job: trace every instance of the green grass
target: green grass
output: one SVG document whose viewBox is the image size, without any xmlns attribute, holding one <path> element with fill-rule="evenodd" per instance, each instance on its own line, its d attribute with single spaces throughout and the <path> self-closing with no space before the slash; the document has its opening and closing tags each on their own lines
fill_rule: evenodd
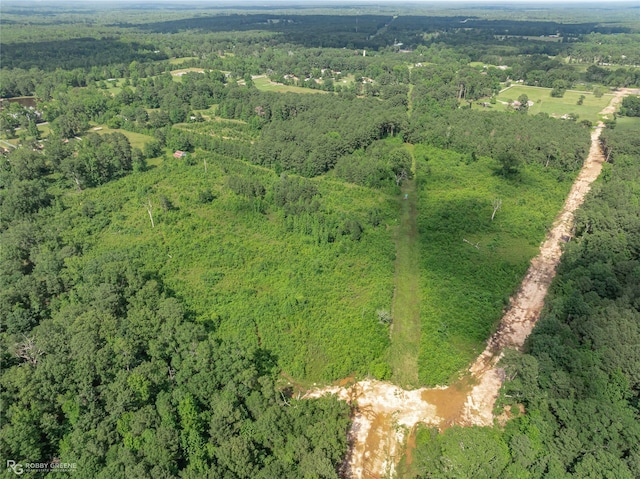
<svg viewBox="0 0 640 479">
<path fill-rule="evenodd" d="M 254 84 L 256 88 L 262 91 L 288 92 L 301 93 L 308 93 L 312 94 L 321 93 L 327 93 L 326 91 L 313 89 L 294 86 L 291 86 L 273 83 L 267 77 L 263 77 L 254 79 Z"/>
<path fill-rule="evenodd" d="M 393 382 L 407 388 L 418 387 L 418 360 L 420 348 L 420 286 L 419 245 L 417 222 L 417 198 L 415 184 L 415 179 L 404 183 L 401 192 L 401 198 L 408 194 L 408 200 L 401 199 L 400 212 L 400 220 L 396 235 L 395 289 L 392 313 L 393 323 L 391 334 L 391 345 L 389 349 L 389 362 L 392 372 Z"/>
<path fill-rule="evenodd" d="M 104 80 L 104 84 L 106 84 L 107 88 L 101 91 L 107 92 L 111 95 L 116 95 L 120 93 L 125 86 L 126 78 L 117 78 L 110 81 Z M 136 87 L 130 84 L 127 86 L 130 90 L 135 91 Z M 98 85 L 103 82 L 102 81 L 96 82 L 96 86 L 98 87 Z"/>
<path fill-rule="evenodd" d="M 18 138 L 12 139 L 6 139 L 6 138 L 0 140 L 0 145 L 4 148 L 11 148 L 11 145 L 15 146 L 14 147 L 18 145 L 19 140 Z"/>
<path fill-rule="evenodd" d="M 535 104 L 529 108 L 529 114 L 534 115 L 541 112 L 546 113 L 550 115 L 559 117 L 565 114 L 574 113 L 578 115 L 580 120 L 586 119 L 595 123 L 599 119 L 598 114 L 603 108 L 607 106 L 611 99 L 611 95 L 605 95 L 600 98 L 596 98 L 591 92 L 567 91 L 562 98 L 554 98 L 550 96 L 551 89 L 545 88 L 518 85 L 513 86 L 502 92 L 497 97 L 498 103 L 491 105 L 492 109 L 500 111 L 507 111 L 507 105 L 500 104 L 500 100 L 505 102 L 517 100 L 520 95 L 526 94 L 530 100 Z M 581 95 L 585 96 L 583 105 L 577 105 L 578 100 Z"/>
<path fill-rule="evenodd" d="M 181 64 L 189 60 L 194 60 L 198 58 L 199 57 L 181 57 L 177 58 L 173 58 L 169 59 L 169 63 L 172 64 Z"/>
<path fill-rule="evenodd" d="M 103 134 L 112 133 L 116 132 L 124 134 L 128 139 L 132 147 L 136 147 L 142 149 L 147 142 L 154 139 L 150 136 L 121 129 L 112 129 L 105 125 L 96 125 L 89 129 L 89 132 L 94 132 L 99 134 Z M 96 130 L 95 128 L 100 128 L 100 130 Z"/>
<path fill-rule="evenodd" d="M 636 132 L 640 132 L 640 117 L 633 117 L 619 116 L 616 121 L 616 129 L 625 130 L 631 130 Z"/>
<path fill-rule="evenodd" d="M 45 137 L 48 136 L 51 131 L 50 125 L 48 124 L 39 124 L 38 127 L 39 132 L 40 130 L 41 137 Z"/>
<path fill-rule="evenodd" d="M 418 212 L 422 297 L 420 310 L 422 321 L 419 373 L 421 383 L 430 385 L 446 383 L 462 370 L 483 350 L 485 342 L 501 317 L 502 310 L 511 294 L 516 290 L 528 266 L 529 261 L 535 254 L 571 186 L 571 177 L 558 181 L 558 172 L 538 165 L 528 165 L 518 179 L 507 179 L 495 173 L 497 166 L 494 160 L 485 157 L 468 165 L 459 154 L 433 149 L 429 154 L 430 162 L 419 165 L 418 178 L 420 182 Z M 497 198 L 502 199 L 502 207 L 491 222 L 492 202 Z"/>
</svg>

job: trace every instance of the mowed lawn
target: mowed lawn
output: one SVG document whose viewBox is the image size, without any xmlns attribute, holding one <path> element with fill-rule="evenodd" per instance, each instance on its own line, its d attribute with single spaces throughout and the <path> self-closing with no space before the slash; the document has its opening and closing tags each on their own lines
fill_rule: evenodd
<svg viewBox="0 0 640 479">
<path fill-rule="evenodd" d="M 269 78 L 263 77 L 255 78 L 253 81 L 256 88 L 262 91 L 288 92 L 301 93 L 309 93 L 313 94 L 318 93 L 327 93 L 326 91 L 308 88 L 299 87 L 280 84 L 272 82 Z"/>
<path fill-rule="evenodd" d="M 632 130 L 636 132 L 640 132 L 640 117 L 633 117 L 619 116 L 616 121 L 616 128 L 620 130 Z"/>
<path fill-rule="evenodd" d="M 578 120 L 589 120 L 595 123 L 599 118 L 598 113 L 607 106 L 611 99 L 611 95 L 606 94 L 600 98 L 596 98 L 591 92 L 572 91 L 566 91 L 562 98 L 557 98 L 551 97 L 551 88 L 546 88 L 517 85 L 509 88 L 500 93 L 497 97 L 498 103 L 490 106 L 495 110 L 506 110 L 508 106 L 499 102 L 510 102 L 516 100 L 523 94 L 527 95 L 530 101 L 534 101 L 534 105 L 529 108 L 529 114 L 546 113 L 552 116 L 560 117 L 565 114 L 578 114 Z M 577 104 L 581 95 L 585 97 L 582 105 Z"/>
</svg>

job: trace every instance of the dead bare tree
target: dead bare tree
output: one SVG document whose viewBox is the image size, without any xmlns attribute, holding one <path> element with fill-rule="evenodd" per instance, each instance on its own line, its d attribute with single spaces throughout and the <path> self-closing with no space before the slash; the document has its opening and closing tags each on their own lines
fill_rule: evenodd
<svg viewBox="0 0 640 479">
<path fill-rule="evenodd" d="M 71 172 L 74 180 L 79 191 L 82 191 L 81 185 L 78 177 L 74 170 Z"/>
<path fill-rule="evenodd" d="M 152 214 L 152 204 L 150 200 L 150 198 L 146 207 L 149 215 L 152 227 L 153 229 L 155 226 Z"/>
<path fill-rule="evenodd" d="M 475 244 L 468 240 L 464 238 L 463 237 L 463 242 L 467 243 L 473 246 L 477 249 L 479 250 L 479 242 L 475 243 Z"/>
<path fill-rule="evenodd" d="M 206 174 L 207 171 L 207 163 L 206 158 L 203 158 L 204 166 L 204 170 Z"/>
<path fill-rule="evenodd" d="M 16 349 L 16 357 L 23 359 L 32 364 L 36 365 L 39 359 L 44 353 L 44 352 L 37 347 L 35 343 L 35 337 L 30 337 L 24 336 L 25 341 L 18 345 Z"/>
<path fill-rule="evenodd" d="M 396 173 L 395 172 L 395 177 L 396 185 L 399 186 L 404 180 L 408 179 L 408 174 L 406 170 L 402 168 L 402 170 Z"/>
<path fill-rule="evenodd" d="M 502 200 L 499 198 L 495 198 L 497 199 L 494 199 L 492 204 L 493 206 L 493 212 L 491 216 L 491 221 L 493 221 L 496 213 L 499 209 L 501 209 L 502 204 Z"/>
</svg>

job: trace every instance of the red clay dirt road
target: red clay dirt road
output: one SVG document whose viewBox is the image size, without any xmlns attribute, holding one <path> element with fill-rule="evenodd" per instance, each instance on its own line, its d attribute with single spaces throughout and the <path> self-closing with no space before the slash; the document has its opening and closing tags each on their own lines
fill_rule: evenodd
<svg viewBox="0 0 640 479">
<path fill-rule="evenodd" d="M 497 365 L 505 349 L 521 349 L 538 318 L 562 253 L 561 245 L 571 236 L 575 211 L 583 202 L 592 182 L 599 176 L 604 159 L 598 138 L 604 126 L 600 123 L 592 132 L 590 152 L 578 176 L 537 257 L 533 259 L 517 294 L 513 297 L 496 331 L 489 340 L 486 348 L 455 384 L 445 387 L 406 391 L 390 383 L 372 380 L 360 381 L 347 388 L 334 386 L 311 390 L 304 397 L 311 398 L 333 393 L 354 406 L 353 423 L 348 435 L 349 451 L 341 469 L 341 475 L 346 479 L 361 479 L 394 477 L 397 465 L 404 452 L 405 439 L 419 422 L 443 429 L 454 424 L 465 426 L 474 425 L 488 426 L 494 423 L 493 407 L 505 378 L 504 371 Z M 640 93 L 640 91 L 624 89 L 616 92 L 609 105 L 600 113 L 607 116 L 613 113 L 625 95 Z"/>
</svg>

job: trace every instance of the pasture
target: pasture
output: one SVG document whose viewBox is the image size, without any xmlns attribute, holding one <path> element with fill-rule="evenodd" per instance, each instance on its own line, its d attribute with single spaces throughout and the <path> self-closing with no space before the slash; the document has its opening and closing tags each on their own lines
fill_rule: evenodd
<svg viewBox="0 0 640 479">
<path fill-rule="evenodd" d="M 553 117 L 561 117 L 566 114 L 574 114 L 578 115 L 578 120 L 588 120 L 595 123 L 599 118 L 598 114 L 603 108 L 607 106 L 611 99 L 611 95 L 606 94 L 600 98 L 596 98 L 592 92 L 582 91 L 567 90 L 562 98 L 557 98 L 551 97 L 551 89 L 538 87 L 519 85 L 515 85 L 503 90 L 497 97 L 497 103 L 490 106 L 499 111 L 506 111 L 508 107 L 507 103 L 517 100 L 523 94 L 528 96 L 529 100 L 534 103 L 529 109 L 529 114 L 534 115 L 538 113 L 546 113 Z M 581 95 L 585 97 L 581 106 L 577 104 Z"/>
<path fill-rule="evenodd" d="M 267 77 L 258 77 L 253 80 L 254 84 L 256 88 L 263 91 L 286 92 L 316 94 L 323 93 L 327 93 L 326 91 L 314 89 L 295 86 L 286 85 L 273 82 Z"/>
<path fill-rule="evenodd" d="M 121 133 L 126 136 L 130 143 L 132 147 L 136 147 L 142 149 L 147 142 L 153 139 L 151 136 L 146 135 L 125 130 L 121 129 L 112 129 L 105 125 L 96 125 L 91 127 L 88 131 L 97 133 L 102 135 L 109 133 L 114 133 L 116 132 Z"/>
</svg>

